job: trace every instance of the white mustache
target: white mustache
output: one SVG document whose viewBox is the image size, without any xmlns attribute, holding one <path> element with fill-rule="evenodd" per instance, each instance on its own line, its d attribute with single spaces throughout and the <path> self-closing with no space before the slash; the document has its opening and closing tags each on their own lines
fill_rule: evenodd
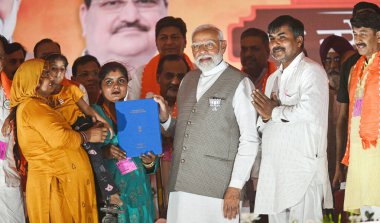
<svg viewBox="0 0 380 223">
<path fill-rule="evenodd" d="M 212 55 L 208 54 L 202 54 L 198 56 L 198 58 L 200 57 L 204 57 L 202 58 L 207 57 L 212 57 Z"/>
<path fill-rule="evenodd" d="M 197 63 L 198 62 L 202 59 L 205 59 L 212 58 L 212 55 L 207 54 L 203 54 L 199 56 L 196 58 Z"/>
</svg>

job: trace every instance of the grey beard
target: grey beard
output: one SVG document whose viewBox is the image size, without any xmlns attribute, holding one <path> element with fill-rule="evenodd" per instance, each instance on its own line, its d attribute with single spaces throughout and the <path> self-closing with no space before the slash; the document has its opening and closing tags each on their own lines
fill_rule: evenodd
<svg viewBox="0 0 380 223">
<path fill-rule="evenodd" d="M 212 60 L 209 62 L 205 63 L 201 63 L 198 61 L 200 61 L 199 57 L 195 62 L 195 63 L 199 69 L 203 72 L 206 72 L 211 70 L 217 66 L 222 60 L 223 59 L 223 55 L 219 53 L 218 54 L 211 57 Z"/>
</svg>

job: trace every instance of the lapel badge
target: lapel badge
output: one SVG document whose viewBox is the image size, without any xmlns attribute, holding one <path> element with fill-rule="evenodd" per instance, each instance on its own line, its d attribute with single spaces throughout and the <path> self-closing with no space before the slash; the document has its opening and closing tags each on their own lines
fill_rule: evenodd
<svg viewBox="0 0 380 223">
<path fill-rule="evenodd" d="M 221 106 L 222 98 L 212 97 L 213 98 L 209 98 L 209 105 L 212 109 L 212 111 L 217 111 Z"/>
</svg>

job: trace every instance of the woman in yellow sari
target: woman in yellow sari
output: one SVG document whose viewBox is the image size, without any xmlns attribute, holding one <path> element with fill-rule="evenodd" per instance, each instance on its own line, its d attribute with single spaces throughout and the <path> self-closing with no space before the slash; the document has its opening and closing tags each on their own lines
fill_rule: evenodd
<svg viewBox="0 0 380 223">
<path fill-rule="evenodd" d="M 11 106 L 17 109 L 16 114 L 17 132 L 19 145 L 23 154 L 28 162 L 28 177 L 26 189 L 26 199 L 28 216 L 31 223 L 40 222 L 98 222 L 93 174 L 86 152 L 80 147 L 84 141 L 103 142 L 107 132 L 107 128 L 94 128 L 80 133 L 73 130 L 60 113 L 51 108 L 47 103 L 47 98 L 53 91 L 53 84 L 43 60 L 33 59 L 22 64 L 15 74 L 11 91 Z"/>
</svg>

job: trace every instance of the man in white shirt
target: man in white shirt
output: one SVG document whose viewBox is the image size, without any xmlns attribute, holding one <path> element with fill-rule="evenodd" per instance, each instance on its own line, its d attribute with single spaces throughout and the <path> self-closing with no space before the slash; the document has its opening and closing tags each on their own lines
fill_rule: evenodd
<svg viewBox="0 0 380 223">
<path fill-rule="evenodd" d="M 100 64 L 95 56 L 89 55 L 85 55 L 80 57 L 75 60 L 72 66 L 72 80 L 77 82 L 84 86 L 87 92 L 90 104 L 96 104 L 97 101 L 101 92 L 99 82 L 99 76 Z"/>
<path fill-rule="evenodd" d="M 253 92 L 253 104 L 260 116 L 258 123 L 259 130 L 262 134 L 262 158 L 255 204 L 255 214 L 268 214 L 270 222 L 305 222 L 309 220 L 320 222 L 322 218 L 322 202 L 325 208 L 332 208 L 332 201 L 331 190 L 328 175 L 326 150 L 327 146 L 328 99 L 328 79 L 323 67 L 306 57 L 303 52 L 304 42 L 304 27 L 302 22 L 290 16 L 286 15 L 277 18 L 268 25 L 271 55 L 281 64 L 279 69 L 268 78 L 265 95 L 257 90 Z"/>
<path fill-rule="evenodd" d="M 19 223 L 25 222 L 22 193 L 21 192 L 21 186 L 20 177 L 16 167 L 13 151 L 14 142 L 13 131 L 9 128 L 4 130 L 0 136 L 0 217 L 0 222 Z M 10 112 L 10 82 L 3 70 L 3 66 L 5 63 L 5 59 L 6 55 L 4 49 L 7 43 L 6 39 L 0 34 L 0 108 L 0 126 L 2 127 Z"/>
<path fill-rule="evenodd" d="M 251 81 L 237 69 L 223 61 L 223 57 L 226 47 L 226 42 L 223 38 L 223 33 L 213 25 L 202 25 L 195 29 L 192 35 L 192 50 L 195 62 L 199 69 L 189 72 L 184 78 L 178 91 L 177 102 L 178 107 L 176 120 L 171 118 L 161 96 L 154 96 L 160 104 L 160 119 L 164 128 L 169 131 L 175 128 L 173 159 L 169 183 L 169 203 L 167 219 L 169 223 L 196 222 L 239 222 L 238 217 L 242 188 L 249 177 L 259 144 L 259 139 L 256 128 L 257 113 L 250 104 L 250 92 L 254 87 Z"/>
<path fill-rule="evenodd" d="M 158 54 L 151 58 L 148 63 L 136 69 L 136 71 L 131 73 L 131 80 L 129 83 L 129 94 L 128 98 L 133 100 L 141 98 L 151 98 L 155 94 L 160 94 L 160 87 L 157 81 L 157 71 L 160 58 L 161 58 L 167 55 L 179 55 L 184 57 L 188 66 L 193 69 L 192 63 L 189 58 L 184 52 L 187 43 L 186 38 L 187 28 L 185 22 L 180 18 L 176 18 L 171 16 L 167 16 L 160 19 L 156 24 L 155 30 L 156 44 Z"/>
</svg>

